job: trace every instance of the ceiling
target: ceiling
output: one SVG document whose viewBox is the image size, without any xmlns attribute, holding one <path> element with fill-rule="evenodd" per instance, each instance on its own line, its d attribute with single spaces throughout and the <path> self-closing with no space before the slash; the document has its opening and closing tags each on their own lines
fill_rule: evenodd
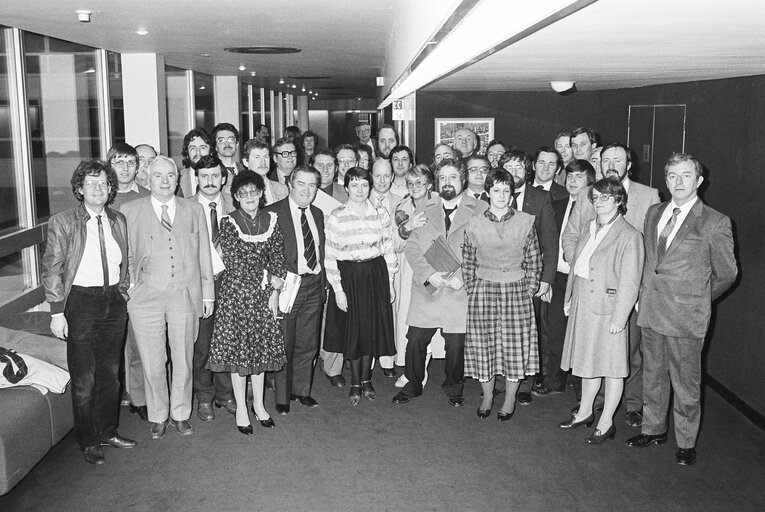
<svg viewBox="0 0 765 512">
<path fill-rule="evenodd" d="M 279 78 L 302 87 L 319 91 L 320 99 L 379 98 L 384 91 L 375 84 L 376 76 L 398 77 L 444 20 L 444 9 L 423 9 L 423 0 L 117 0 L 3 0 L 0 23 L 116 52 L 164 54 L 167 64 L 215 75 L 240 75 L 246 81 L 279 90 Z M 761 0 L 730 0 L 724 3 L 710 0 L 600 0 L 492 54 L 429 85 L 428 90 L 545 90 L 550 80 L 575 80 L 578 90 L 593 90 L 750 75 L 765 73 L 765 3 Z M 232 54 L 223 50 L 227 47 L 257 45 L 300 47 L 301 53 L 273 56 Z M 507 0 L 497 16 L 512 16 L 515 2 L 533 0 Z M 77 22 L 76 9 L 92 10 L 91 23 Z M 460 1 L 440 0 L 451 11 Z M 149 30 L 143 37 L 135 33 L 139 28 Z"/>
</svg>

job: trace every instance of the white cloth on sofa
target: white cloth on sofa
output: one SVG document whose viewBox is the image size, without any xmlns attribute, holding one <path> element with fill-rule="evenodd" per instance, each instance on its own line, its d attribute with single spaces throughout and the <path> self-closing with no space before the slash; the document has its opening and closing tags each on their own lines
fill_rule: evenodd
<svg viewBox="0 0 765 512">
<path fill-rule="evenodd" d="M 0 388 L 20 386 L 32 386 L 39 390 L 43 395 L 49 391 L 59 394 L 63 394 L 70 381 L 70 377 L 67 371 L 52 364 L 24 354 L 18 354 L 24 361 L 27 367 L 28 371 L 27 375 L 18 382 L 14 384 L 9 382 L 2 373 L 0 368 Z M 12 361 L 11 363 L 16 371 L 18 369 Z"/>
</svg>

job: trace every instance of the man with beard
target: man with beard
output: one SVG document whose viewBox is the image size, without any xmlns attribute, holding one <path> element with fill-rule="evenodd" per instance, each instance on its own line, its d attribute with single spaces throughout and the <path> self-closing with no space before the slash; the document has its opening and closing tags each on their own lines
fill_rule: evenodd
<svg viewBox="0 0 765 512">
<path fill-rule="evenodd" d="M 397 133 L 393 127 L 386 124 L 381 127 L 378 131 L 377 143 L 378 147 L 376 155 L 385 159 L 389 158 L 391 150 L 398 145 L 399 138 Z"/>
<path fill-rule="evenodd" d="M 193 366 L 193 391 L 197 401 L 197 415 L 201 421 L 212 421 L 215 416 L 212 407 L 213 402 L 218 408 L 223 408 L 231 414 L 235 414 L 237 405 L 233 397 L 230 373 L 214 373 L 206 368 L 215 317 L 215 311 L 209 316 L 200 318 L 197 337 L 194 345 Z M 216 250 L 220 219 L 235 210 L 231 199 L 222 190 L 228 179 L 228 172 L 219 160 L 213 155 L 205 155 L 197 163 L 197 174 L 199 182 L 199 191 L 192 199 L 198 201 L 203 207 L 207 224 L 211 253 Z M 222 267 L 213 264 L 215 299 L 218 300 Z M 217 260 L 213 254 L 213 261 Z"/>
<path fill-rule="evenodd" d="M 399 196 L 403 198 L 408 194 L 408 190 L 406 186 L 406 173 L 414 166 L 414 159 L 412 151 L 408 146 L 402 145 L 398 145 L 391 150 L 389 159 L 393 172 L 393 180 L 391 184 L 391 192 L 395 195 Z"/>
<path fill-rule="evenodd" d="M 554 182 L 554 177 L 559 171 L 563 169 L 563 162 L 561 156 L 555 149 L 548 146 L 542 146 L 537 151 L 534 160 L 534 180 L 532 185 L 536 188 L 550 192 L 553 201 L 561 199 L 567 198 L 569 194 L 564 187 Z"/>
<path fill-rule="evenodd" d="M 445 377 L 442 387 L 447 396 L 450 405 L 456 407 L 463 405 L 464 348 L 467 318 L 467 294 L 463 287 L 461 273 L 438 272 L 428 261 L 425 256 L 435 239 L 442 237 L 456 257 L 461 260 L 465 228 L 470 218 L 488 208 L 488 204 L 462 193 L 467 174 L 465 163 L 443 160 L 436 167 L 436 176 L 440 195 L 433 195 L 425 205 L 426 223 L 413 231 L 405 246 L 406 256 L 413 270 L 411 300 L 407 320 L 409 327 L 407 335 L 408 341 L 405 360 L 405 375 L 408 381 L 402 390 L 392 398 L 394 404 L 403 404 L 422 394 L 422 383 L 425 377 L 425 367 L 427 347 L 436 331 L 440 329 L 445 341 L 446 359 L 444 369 Z"/>
<path fill-rule="evenodd" d="M 660 203 L 658 190 L 630 180 L 629 176 L 631 167 L 631 151 L 625 144 L 613 143 L 602 147 L 600 177 L 613 177 L 620 180 L 627 193 L 627 211 L 624 217 L 634 228 L 643 233 L 646 214 L 650 206 Z M 641 332 L 637 325 L 637 314 L 633 311 L 628 320 L 630 372 L 624 386 L 625 423 L 632 427 L 639 427 L 642 423 L 642 411 L 643 401 Z M 590 186 L 579 192 L 579 197 L 572 211 L 561 238 L 563 249 L 568 261 L 573 257 L 580 233 L 579 229 L 596 217 L 593 205 L 586 199 Z M 603 403 L 603 395 L 599 393 L 595 403 L 595 409 Z"/>
<path fill-rule="evenodd" d="M 209 155 L 212 147 L 210 137 L 204 129 L 200 128 L 195 128 L 188 132 L 184 138 L 182 150 L 182 162 L 184 167 L 180 172 L 180 176 L 178 180 L 179 186 L 176 195 L 187 198 L 192 197 L 197 191 L 198 181 L 196 175 L 196 164 L 202 156 Z"/>
</svg>

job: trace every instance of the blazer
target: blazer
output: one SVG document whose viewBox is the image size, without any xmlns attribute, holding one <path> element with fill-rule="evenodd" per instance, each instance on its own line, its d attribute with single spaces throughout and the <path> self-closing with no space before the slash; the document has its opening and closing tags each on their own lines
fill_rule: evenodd
<svg viewBox="0 0 765 512">
<path fill-rule="evenodd" d="M 86 222 L 91 218 L 82 202 L 80 205 L 52 216 L 48 221 L 45 253 L 42 259 L 42 278 L 46 299 L 50 306 L 51 314 L 63 313 L 70 290 L 84 253 L 87 233 Z M 119 246 L 121 254 L 119 289 L 126 300 L 130 277 L 128 266 L 128 234 L 124 214 L 105 206 L 104 211 L 110 224 L 112 235 Z"/>
<path fill-rule="evenodd" d="M 298 272 L 298 246 L 295 229 L 289 205 L 289 196 L 266 207 L 263 211 L 274 212 L 277 216 L 277 221 L 283 233 L 284 239 L 284 253 L 286 266 L 288 271 L 297 274 Z M 318 251 L 318 261 L 322 263 L 321 277 L 324 282 L 326 278 L 323 265 L 325 257 L 325 245 L 324 216 L 321 210 L 314 205 L 310 205 L 309 209 L 314 219 L 319 235 L 319 239 L 316 243 Z"/>
<path fill-rule="evenodd" d="M 554 217 L 552 206 L 551 193 L 535 188 L 531 184 L 526 184 L 523 203 L 521 211 L 535 216 L 535 227 L 542 252 L 543 266 L 541 281 L 550 284 L 554 283 L 555 276 L 557 268 L 559 233 L 555 226 Z"/>
<path fill-rule="evenodd" d="M 179 251 L 179 260 L 183 265 L 188 279 L 185 285 L 189 293 L 197 315 L 203 317 L 203 300 L 213 301 L 215 297 L 210 245 L 204 209 L 197 201 L 176 197 L 176 210 L 173 225 Z M 151 196 L 127 203 L 121 209 L 127 221 L 129 239 L 129 267 L 132 284 L 138 285 L 142 278 L 142 269 L 151 257 L 154 244 L 152 238 L 151 223 L 160 223 L 151 204 Z"/>
<path fill-rule="evenodd" d="M 554 219 L 555 225 L 559 232 L 562 232 L 564 218 L 566 209 L 569 201 L 568 195 L 567 197 L 555 200 L 553 200 L 552 205 L 554 215 Z"/>
<path fill-rule="evenodd" d="M 467 318 L 467 294 L 464 287 L 458 290 L 447 288 L 437 290 L 426 282 L 436 271 L 425 259 L 424 254 L 439 235 L 444 236 L 450 248 L 456 257 L 461 260 L 465 228 L 473 215 L 481 214 L 489 207 L 486 203 L 469 196 L 463 196 L 460 205 L 454 213 L 448 236 L 445 229 L 443 202 L 440 196 L 434 195 L 417 212 L 425 210 L 426 216 L 426 223 L 412 232 L 405 246 L 405 254 L 413 272 L 411 298 L 406 323 L 411 326 L 426 328 L 434 328 L 441 327 L 446 333 L 465 333 Z"/>
<path fill-rule="evenodd" d="M 637 322 L 639 326 L 649 328 L 665 336 L 702 338 L 706 335 L 711 313 L 711 301 L 717 298 L 732 285 L 737 275 L 737 266 L 734 254 L 734 244 L 730 219 L 697 199 L 666 251 L 662 260 L 658 262 L 658 223 L 669 202 L 651 206 L 646 216 L 644 241 L 646 258 L 641 289 Z"/>
<path fill-rule="evenodd" d="M 568 198 L 569 194 L 565 186 L 560 185 L 554 181 L 551 185 L 549 193 L 550 193 L 553 201 Z"/>
<path fill-rule="evenodd" d="M 192 175 L 196 174 L 193 169 L 185 167 L 179 170 L 178 188 L 175 194 L 180 197 L 189 198 L 197 193 L 197 186 L 192 187 Z"/>
<path fill-rule="evenodd" d="M 644 260 L 644 250 L 641 234 L 628 223 L 623 217 L 619 215 L 590 258 L 589 277 L 583 296 L 583 303 L 589 307 L 590 313 L 598 315 L 610 315 L 610 323 L 617 326 L 625 326 L 632 310 L 637 300 Z M 583 249 L 590 237 L 590 224 L 583 226 L 572 262 L 566 289 L 565 299 L 568 303 L 571 299 L 575 277 L 574 266 Z"/>
</svg>

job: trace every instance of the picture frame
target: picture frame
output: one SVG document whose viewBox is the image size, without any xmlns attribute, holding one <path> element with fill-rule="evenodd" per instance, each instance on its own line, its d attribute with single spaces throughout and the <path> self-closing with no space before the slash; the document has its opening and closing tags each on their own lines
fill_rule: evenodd
<svg viewBox="0 0 765 512">
<path fill-rule="evenodd" d="M 478 136 L 480 143 L 480 148 L 479 153 L 483 155 L 489 142 L 494 139 L 494 118 L 435 118 L 435 145 L 442 143 L 452 146 L 454 141 L 454 135 L 457 130 L 464 128 L 470 129 Z"/>
</svg>

